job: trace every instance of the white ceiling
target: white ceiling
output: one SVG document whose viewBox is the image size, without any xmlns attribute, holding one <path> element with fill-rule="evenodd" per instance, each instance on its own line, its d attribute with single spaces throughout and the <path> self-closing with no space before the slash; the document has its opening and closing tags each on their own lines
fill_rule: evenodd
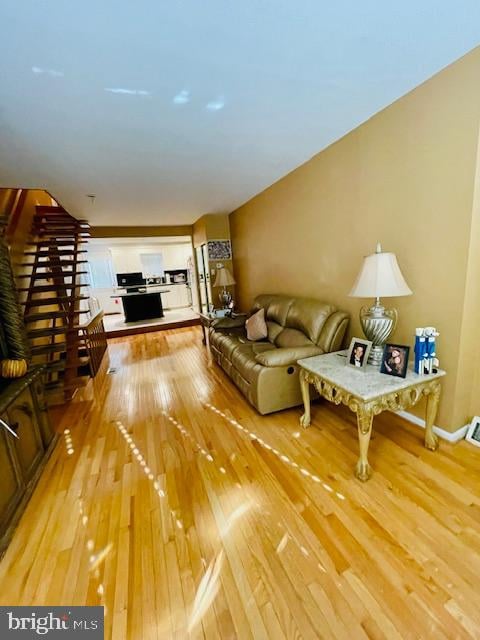
<svg viewBox="0 0 480 640">
<path fill-rule="evenodd" d="M 162 0 L 81 0 L 0 0 L 0 186 L 46 187 L 72 214 L 86 217 L 97 225 L 134 225 L 191 223 L 204 213 L 229 212 L 480 42 L 480 3 L 476 0 L 404 0 L 400 3 L 387 0 Z M 85 195 L 96 193 L 94 205 Z"/>
</svg>

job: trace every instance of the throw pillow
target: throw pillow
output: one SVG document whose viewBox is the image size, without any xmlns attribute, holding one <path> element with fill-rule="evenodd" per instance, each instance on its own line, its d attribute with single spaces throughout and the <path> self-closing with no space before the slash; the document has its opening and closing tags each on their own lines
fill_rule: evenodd
<svg viewBox="0 0 480 640">
<path fill-rule="evenodd" d="M 266 338 L 268 334 L 267 326 L 265 320 L 265 313 L 264 308 L 262 308 L 245 321 L 245 325 L 247 333 L 247 338 L 251 341 L 256 341 L 261 340 Z"/>
</svg>

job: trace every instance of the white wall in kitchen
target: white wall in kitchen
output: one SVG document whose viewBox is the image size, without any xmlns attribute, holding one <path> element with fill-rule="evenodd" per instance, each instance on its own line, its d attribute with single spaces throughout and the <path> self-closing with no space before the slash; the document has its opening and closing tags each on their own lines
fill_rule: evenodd
<svg viewBox="0 0 480 640">
<path fill-rule="evenodd" d="M 187 269 L 187 263 L 188 259 L 192 254 L 192 249 L 190 244 L 166 245 L 155 244 L 149 245 L 144 244 L 140 245 L 129 245 L 111 246 L 112 259 L 115 273 L 143 272 L 140 255 L 150 253 L 156 254 L 161 253 L 163 257 L 164 270 L 175 269 Z"/>
<path fill-rule="evenodd" d="M 111 259 L 113 277 L 114 281 L 112 287 L 91 287 L 90 295 L 98 299 L 100 306 L 106 314 L 115 313 L 124 313 L 120 298 L 114 298 L 117 273 L 144 272 L 140 255 L 145 254 L 162 254 L 164 270 L 185 269 L 192 265 L 193 248 L 189 239 L 179 242 L 150 242 L 143 240 L 136 243 L 134 239 L 126 241 L 125 239 L 93 239 L 89 245 L 89 254 L 93 260 L 108 255 Z M 169 292 L 161 296 L 165 309 L 183 307 L 191 305 L 191 292 L 187 289 L 187 285 L 164 285 L 165 290 L 170 288 Z M 196 296 L 196 289 L 192 294 Z"/>
</svg>

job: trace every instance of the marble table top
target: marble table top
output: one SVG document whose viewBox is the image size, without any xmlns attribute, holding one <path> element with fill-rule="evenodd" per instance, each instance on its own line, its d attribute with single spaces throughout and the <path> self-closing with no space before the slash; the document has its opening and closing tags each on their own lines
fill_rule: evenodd
<svg viewBox="0 0 480 640">
<path fill-rule="evenodd" d="M 444 376 L 447 372 L 440 370 L 436 373 L 422 376 L 409 369 L 405 378 L 396 377 L 381 373 L 378 366 L 367 365 L 365 369 L 357 369 L 346 365 L 347 350 L 302 359 L 297 362 L 302 368 L 328 382 L 345 390 L 363 401 L 369 401 L 381 396 Z"/>
</svg>

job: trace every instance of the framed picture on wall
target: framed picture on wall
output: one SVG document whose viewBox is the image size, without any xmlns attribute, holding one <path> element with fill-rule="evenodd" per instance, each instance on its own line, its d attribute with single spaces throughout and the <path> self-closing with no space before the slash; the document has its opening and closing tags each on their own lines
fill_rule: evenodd
<svg viewBox="0 0 480 640">
<path fill-rule="evenodd" d="M 472 444 L 476 446 L 480 447 L 480 416 L 475 416 L 472 420 L 467 432 L 465 439 Z"/>
<path fill-rule="evenodd" d="M 208 240 L 208 254 L 209 260 L 228 260 L 232 258 L 231 244 L 229 240 Z"/>
</svg>

